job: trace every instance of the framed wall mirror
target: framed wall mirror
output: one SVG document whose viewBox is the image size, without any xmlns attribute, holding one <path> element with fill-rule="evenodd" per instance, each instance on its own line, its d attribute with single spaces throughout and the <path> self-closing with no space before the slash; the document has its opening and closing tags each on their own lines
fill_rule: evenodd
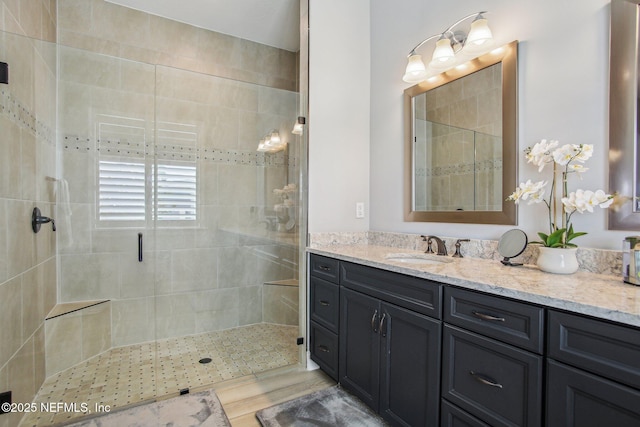
<svg viewBox="0 0 640 427">
<path fill-rule="evenodd" d="M 517 185 L 517 40 L 406 89 L 404 93 L 405 137 L 405 193 L 404 202 L 405 222 L 439 222 L 513 225 L 517 223 L 517 206 L 505 200 Z"/>
<path fill-rule="evenodd" d="M 609 189 L 611 194 L 616 193 L 620 203 L 616 203 L 617 208 L 608 209 L 609 218 L 608 228 L 612 230 L 640 230 L 640 189 L 639 182 L 640 152 L 637 148 L 638 141 L 639 85 L 638 62 L 639 58 L 638 45 L 640 40 L 638 32 L 640 0 L 611 0 L 610 47 L 609 162 Z"/>
</svg>

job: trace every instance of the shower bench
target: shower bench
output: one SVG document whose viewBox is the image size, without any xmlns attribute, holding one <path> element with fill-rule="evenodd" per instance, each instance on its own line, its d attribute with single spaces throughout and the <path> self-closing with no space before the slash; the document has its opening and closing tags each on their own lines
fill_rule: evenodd
<svg viewBox="0 0 640 427">
<path fill-rule="evenodd" d="M 45 319 L 45 353 L 46 375 L 48 377 L 71 367 L 111 348 L 111 300 L 95 300 L 91 301 L 74 302 L 58 304 L 49 312 Z"/>
</svg>

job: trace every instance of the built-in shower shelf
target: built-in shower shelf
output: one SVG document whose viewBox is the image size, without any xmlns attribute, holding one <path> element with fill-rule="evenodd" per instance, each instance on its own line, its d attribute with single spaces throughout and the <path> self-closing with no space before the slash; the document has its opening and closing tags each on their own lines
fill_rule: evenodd
<svg viewBox="0 0 640 427">
<path fill-rule="evenodd" d="M 49 320 L 58 317 L 90 307 L 91 307 L 108 302 L 110 300 L 96 300 L 92 301 L 86 301 L 65 303 L 61 304 L 57 304 L 49 313 L 44 320 Z"/>
<path fill-rule="evenodd" d="M 298 281 L 297 279 L 286 279 L 288 280 L 284 280 L 274 281 L 264 282 L 265 285 L 269 285 L 286 286 L 298 287 L 299 286 Z"/>
</svg>

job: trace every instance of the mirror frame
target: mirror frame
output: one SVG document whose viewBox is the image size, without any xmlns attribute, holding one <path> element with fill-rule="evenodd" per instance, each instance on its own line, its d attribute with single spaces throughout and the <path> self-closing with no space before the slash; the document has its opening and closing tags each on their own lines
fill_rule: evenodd
<svg viewBox="0 0 640 427">
<path fill-rule="evenodd" d="M 636 230 L 640 228 L 640 208 L 637 204 L 636 197 L 638 173 L 638 152 L 636 148 L 638 127 L 638 67 L 639 53 L 637 49 L 639 38 L 638 29 L 639 0 L 611 0 L 610 51 L 609 120 L 609 189 L 611 194 L 617 193 L 625 199 L 631 197 L 615 209 L 608 209 L 608 230 Z"/>
<path fill-rule="evenodd" d="M 460 223 L 495 224 L 517 225 L 517 204 L 506 200 L 507 196 L 513 192 L 517 185 L 518 144 L 517 133 L 517 114 L 518 110 L 517 89 L 517 62 L 518 42 L 517 40 L 469 61 L 464 69 L 453 68 L 404 90 L 405 154 L 404 171 L 404 220 L 408 222 L 437 222 Z M 414 114 L 411 100 L 418 95 L 498 63 L 502 63 L 502 154 L 503 158 L 502 187 L 503 198 L 501 211 L 413 211 L 413 168 Z"/>
</svg>

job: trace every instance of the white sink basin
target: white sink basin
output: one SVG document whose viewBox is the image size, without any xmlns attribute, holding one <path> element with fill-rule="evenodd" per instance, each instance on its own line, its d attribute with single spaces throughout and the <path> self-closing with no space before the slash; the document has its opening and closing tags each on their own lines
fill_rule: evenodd
<svg viewBox="0 0 640 427">
<path fill-rule="evenodd" d="M 390 254 L 385 257 L 388 261 L 390 261 L 408 264 L 427 265 L 434 265 L 448 263 L 452 262 L 452 259 L 448 257 L 428 254 Z"/>
</svg>

